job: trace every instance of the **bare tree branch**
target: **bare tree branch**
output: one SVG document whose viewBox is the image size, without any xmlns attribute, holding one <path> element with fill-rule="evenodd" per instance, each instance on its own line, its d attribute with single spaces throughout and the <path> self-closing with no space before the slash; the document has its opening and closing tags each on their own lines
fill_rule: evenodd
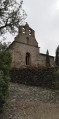
<svg viewBox="0 0 59 119">
<path fill-rule="evenodd" d="M 27 16 L 25 12 L 22 8 L 23 0 L 20 1 L 20 3 L 17 3 L 16 0 L 11 1 L 13 0 L 0 0 L 0 35 L 5 33 L 7 31 L 11 32 L 9 31 L 13 32 L 11 33 L 15 32 L 15 29 L 18 28 L 22 21 L 23 22 L 25 20 L 26 16 Z"/>
</svg>

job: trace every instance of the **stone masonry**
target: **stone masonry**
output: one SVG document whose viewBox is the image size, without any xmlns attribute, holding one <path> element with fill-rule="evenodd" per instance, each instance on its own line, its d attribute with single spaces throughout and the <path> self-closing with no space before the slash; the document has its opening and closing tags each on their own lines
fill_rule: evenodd
<svg viewBox="0 0 59 119">
<path fill-rule="evenodd" d="M 15 66 L 17 67 L 29 65 L 33 66 L 31 65 L 37 65 L 35 66 L 40 65 L 46 66 L 45 65 L 46 59 L 46 55 L 45 54 L 41 54 L 40 51 L 40 47 L 38 47 L 38 44 L 35 38 L 35 32 L 32 28 L 31 29 L 27 23 L 26 22 L 25 26 L 20 26 L 19 29 L 18 34 L 15 38 L 15 39 L 9 47 L 8 49 L 11 53 L 12 55 L 12 67 Z M 53 65 L 54 65 L 54 57 L 52 56 L 50 56 L 50 64 Z"/>
</svg>

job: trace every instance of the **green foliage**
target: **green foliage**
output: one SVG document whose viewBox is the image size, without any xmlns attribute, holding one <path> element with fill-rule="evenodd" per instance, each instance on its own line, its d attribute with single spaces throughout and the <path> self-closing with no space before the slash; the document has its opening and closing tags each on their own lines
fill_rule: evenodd
<svg viewBox="0 0 59 119">
<path fill-rule="evenodd" d="M 7 99 L 9 92 L 8 91 L 8 87 L 9 77 L 5 76 L 3 73 L 3 71 L 0 71 L 0 113 L 1 113 L 4 105 Z"/>
<path fill-rule="evenodd" d="M 0 51 L 5 51 L 7 47 L 7 45 L 4 41 L 3 45 L 0 41 Z"/>
<path fill-rule="evenodd" d="M 3 51 L 5 52 L 0 52 L 0 70 L 2 70 L 6 76 L 7 73 L 8 75 L 11 65 L 11 58 L 12 60 L 11 55 L 8 51 Z"/>
<path fill-rule="evenodd" d="M 59 65 L 59 45 L 56 50 L 56 52 L 55 63 L 58 67 Z"/>
<path fill-rule="evenodd" d="M 59 68 L 58 70 L 54 72 L 55 80 L 53 81 L 54 87 L 55 89 L 59 89 Z"/>
<path fill-rule="evenodd" d="M 46 66 L 50 66 L 50 62 L 49 55 L 49 51 L 47 49 L 46 56 Z"/>
<path fill-rule="evenodd" d="M 35 67 L 19 68 L 15 68 L 15 66 L 10 72 L 11 81 L 13 82 L 22 83 L 28 85 L 39 86 L 47 88 L 50 88 L 56 90 L 54 89 L 59 89 L 59 76 L 58 78 L 59 74 L 59 69 L 58 71 L 59 67 L 45 67 L 41 68 Z M 57 69 L 57 73 L 56 71 Z"/>
<path fill-rule="evenodd" d="M 57 79 L 54 83 L 53 81 L 54 88 L 58 90 L 59 90 L 59 81 Z"/>
<path fill-rule="evenodd" d="M 0 51 L 0 114 L 2 112 L 3 108 L 4 105 L 7 99 L 8 95 L 8 90 L 9 78 L 10 80 L 9 76 L 9 72 L 11 65 L 12 57 L 11 59 L 11 55 L 8 51 L 4 50 L 6 51 L 2 50 L 4 51 Z"/>
<path fill-rule="evenodd" d="M 21 69 L 13 68 L 10 73 L 11 81 L 14 82 L 23 83 L 28 85 L 39 86 L 50 88 L 52 88 L 52 82 L 54 77 L 53 76 L 54 68 L 50 68 L 48 67 L 40 68 L 34 67 L 32 68 L 25 68 Z"/>
<path fill-rule="evenodd" d="M 59 79 L 59 69 L 54 73 L 58 81 Z"/>
</svg>

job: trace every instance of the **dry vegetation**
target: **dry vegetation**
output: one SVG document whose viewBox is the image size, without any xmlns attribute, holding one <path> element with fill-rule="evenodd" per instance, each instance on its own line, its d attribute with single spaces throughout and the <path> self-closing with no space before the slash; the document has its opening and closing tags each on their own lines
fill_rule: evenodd
<svg viewBox="0 0 59 119">
<path fill-rule="evenodd" d="M 59 119 L 59 93 L 58 91 L 54 91 L 48 90 L 38 87 L 33 87 L 32 85 L 32 87 L 19 84 L 19 85 L 14 83 L 10 83 L 10 89 L 9 87 L 10 93 L 9 98 L 7 102 L 5 108 L 4 106 L 4 110 L 1 116 L 0 115 L 0 119 Z"/>
</svg>

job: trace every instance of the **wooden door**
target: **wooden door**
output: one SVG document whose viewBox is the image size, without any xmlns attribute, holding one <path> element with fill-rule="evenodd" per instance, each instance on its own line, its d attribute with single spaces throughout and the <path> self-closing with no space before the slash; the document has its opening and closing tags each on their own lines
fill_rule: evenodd
<svg viewBox="0 0 59 119">
<path fill-rule="evenodd" d="M 27 65 L 29 65 L 29 56 L 27 56 Z"/>
<path fill-rule="evenodd" d="M 30 54 L 28 52 L 26 55 L 26 65 L 30 65 Z"/>
</svg>

